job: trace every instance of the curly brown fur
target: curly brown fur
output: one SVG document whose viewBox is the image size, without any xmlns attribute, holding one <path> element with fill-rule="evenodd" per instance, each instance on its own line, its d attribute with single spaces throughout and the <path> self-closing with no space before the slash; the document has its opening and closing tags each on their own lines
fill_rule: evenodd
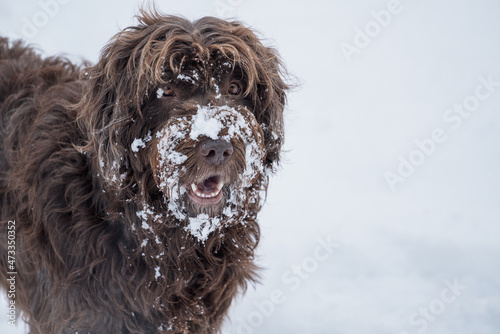
<svg viewBox="0 0 500 334">
<path fill-rule="evenodd" d="M 256 267 L 253 262 L 254 250 L 259 240 L 259 229 L 256 219 L 267 189 L 267 175 L 278 165 L 283 137 L 283 111 L 287 86 L 283 80 L 283 68 L 276 51 L 263 45 L 252 31 L 241 24 L 208 17 L 192 22 L 182 18 L 141 11 L 138 25 L 124 29 L 110 40 L 95 67 L 82 68 L 62 58 L 42 58 L 24 44 L 0 38 L 0 276 L 2 287 L 7 289 L 7 221 L 16 221 L 16 305 L 33 333 L 218 333 L 234 295 L 256 279 Z M 217 136 L 231 143 L 232 153 L 227 161 L 213 163 L 198 152 L 210 135 L 194 136 L 194 121 L 204 111 L 223 125 Z M 223 184 L 220 201 L 207 204 L 188 190 L 190 183 L 212 191 L 214 182 Z"/>
</svg>

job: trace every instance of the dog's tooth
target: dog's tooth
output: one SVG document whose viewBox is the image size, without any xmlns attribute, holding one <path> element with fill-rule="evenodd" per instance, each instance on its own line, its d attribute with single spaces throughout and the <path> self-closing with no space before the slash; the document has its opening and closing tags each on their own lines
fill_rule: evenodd
<svg viewBox="0 0 500 334">
<path fill-rule="evenodd" d="M 217 193 L 220 192 L 221 189 L 223 188 L 224 184 L 221 180 L 217 185 L 216 187 L 217 191 Z"/>
<path fill-rule="evenodd" d="M 203 195 L 199 190 L 197 185 L 193 183 L 191 184 L 191 188 L 196 195 L 200 197 L 203 197 Z"/>
<path fill-rule="evenodd" d="M 218 196 L 220 192 L 224 185 L 224 183 L 223 182 L 219 182 L 216 186 L 216 189 L 212 192 L 207 194 L 202 192 L 195 183 L 193 183 L 191 184 L 191 188 L 194 194 L 201 198 L 213 198 Z"/>
</svg>

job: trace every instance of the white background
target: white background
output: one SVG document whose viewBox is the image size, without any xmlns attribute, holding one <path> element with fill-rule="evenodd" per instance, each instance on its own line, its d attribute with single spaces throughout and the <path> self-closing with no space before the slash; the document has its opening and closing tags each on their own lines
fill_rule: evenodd
<svg viewBox="0 0 500 334">
<path fill-rule="evenodd" d="M 322 1 L 254 1 L 246 0 L 182 1 L 158 0 L 161 11 L 194 19 L 207 15 L 238 18 L 260 32 L 266 44 L 276 46 L 300 86 L 290 94 L 286 117 L 286 152 L 282 171 L 271 182 L 267 205 L 260 216 L 262 232 L 258 261 L 263 267 L 261 283 L 234 302 L 224 333 L 404 334 L 423 333 L 456 334 L 494 334 L 500 331 L 500 118 L 500 86 L 478 89 L 482 94 L 489 93 L 460 124 L 443 119 L 453 106 L 471 102 L 482 77 L 500 83 L 500 2 L 496 0 L 458 1 L 402 0 L 391 18 L 376 13 L 389 7 L 390 0 Z M 101 49 L 112 35 L 133 22 L 139 1 L 86 1 L 66 0 L 50 12 L 42 4 L 57 0 L 3 1 L 0 5 L 0 34 L 11 36 L 20 36 L 39 47 L 45 55 L 65 54 L 75 61 L 86 59 L 96 63 Z M 397 174 L 401 159 L 411 159 L 419 165 L 391 189 L 384 175 L 388 172 Z M 415 142 L 427 142 L 435 129 L 440 129 L 446 139 L 425 156 Z M 16 329 L 8 327 L 6 316 L 0 316 L 0 333 L 25 333 L 23 324 Z M 341 45 L 360 45 L 350 59 L 343 54 Z M 330 253 L 321 248 L 329 239 L 339 246 Z M 358 32 L 366 29 L 372 37 L 360 37 Z M 374 18 L 385 18 L 383 28 Z"/>
</svg>

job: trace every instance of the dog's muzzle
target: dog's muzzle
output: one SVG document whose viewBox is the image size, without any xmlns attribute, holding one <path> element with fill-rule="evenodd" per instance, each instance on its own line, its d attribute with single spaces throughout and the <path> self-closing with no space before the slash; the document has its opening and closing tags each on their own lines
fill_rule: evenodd
<svg viewBox="0 0 500 334">
<path fill-rule="evenodd" d="M 265 157 L 264 140 L 262 130 L 252 113 L 244 107 L 235 108 L 227 106 L 212 106 L 194 106 L 181 116 L 169 119 L 166 124 L 156 135 L 153 155 L 151 163 L 157 184 L 168 200 L 168 208 L 178 216 L 197 214 L 203 212 L 215 215 L 224 211 L 222 207 L 237 206 L 235 192 L 242 192 L 253 184 L 263 169 L 263 161 Z"/>
</svg>

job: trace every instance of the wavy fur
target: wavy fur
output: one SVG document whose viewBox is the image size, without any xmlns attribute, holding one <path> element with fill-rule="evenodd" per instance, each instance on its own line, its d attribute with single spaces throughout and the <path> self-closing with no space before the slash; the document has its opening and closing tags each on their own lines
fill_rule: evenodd
<svg viewBox="0 0 500 334">
<path fill-rule="evenodd" d="M 192 22 L 179 17 L 141 11 L 138 24 L 125 29 L 112 38 L 102 52 L 99 62 L 92 67 L 77 66 L 62 58 L 42 58 L 27 46 L 0 38 L 0 281 L 6 289 L 7 257 L 7 221 L 16 221 L 16 303 L 33 333 L 218 333 L 234 295 L 257 277 L 253 256 L 260 237 L 256 219 L 268 182 L 266 172 L 278 165 L 283 137 L 283 111 L 288 87 L 283 80 L 283 67 L 276 51 L 263 45 L 252 31 L 241 24 L 208 17 Z M 262 167 L 244 188 L 237 177 L 245 168 L 245 142 L 239 137 L 230 138 L 235 151 L 230 162 L 220 167 L 202 161 L 197 153 L 198 140 L 183 140 L 174 147 L 187 157 L 186 163 L 176 166 L 162 166 L 158 143 L 177 118 L 189 128 L 197 106 L 228 107 L 249 121 L 252 141 L 260 150 Z M 198 181 L 217 172 L 234 188 L 224 188 L 225 206 L 232 190 L 238 198 L 232 208 L 237 214 L 224 221 L 202 242 L 188 231 L 189 219 L 176 216 L 169 209 L 170 204 L 190 202 L 185 196 L 174 197 L 159 183 L 162 172 L 178 177 L 178 185 Z M 202 213 L 221 217 L 222 206 L 206 210 L 191 204 L 182 208 L 186 217 Z M 234 78 L 244 86 L 239 99 L 217 91 Z M 158 88 L 174 84 L 178 96 L 171 99 L 157 96 Z M 134 140 L 158 133 L 140 150 L 131 150 Z M 196 83 L 191 85 L 177 79 L 184 74 L 196 74 Z"/>
</svg>

